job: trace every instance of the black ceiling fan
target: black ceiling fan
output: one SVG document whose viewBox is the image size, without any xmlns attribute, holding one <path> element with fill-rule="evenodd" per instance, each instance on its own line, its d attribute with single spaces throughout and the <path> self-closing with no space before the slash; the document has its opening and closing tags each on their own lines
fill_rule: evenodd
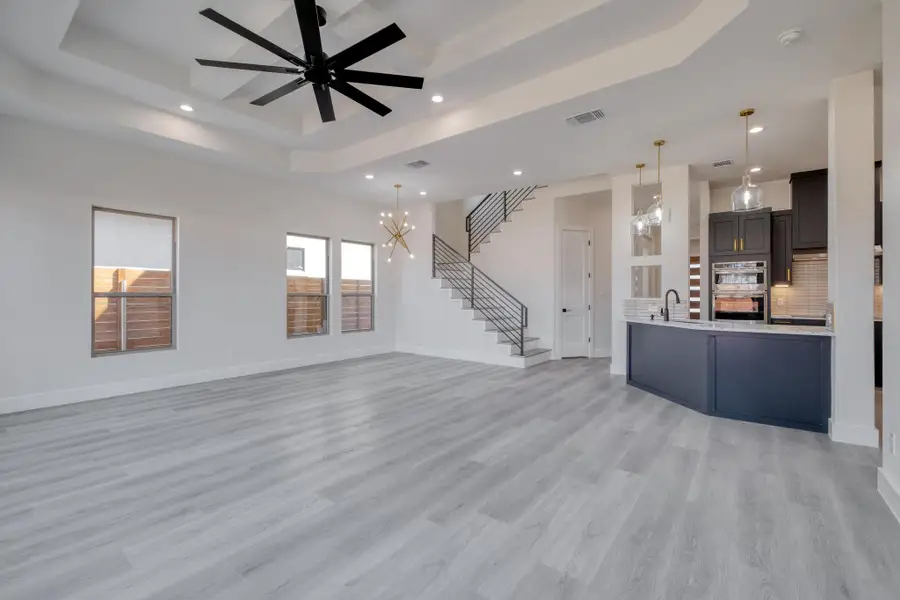
<svg viewBox="0 0 900 600">
<path fill-rule="evenodd" d="M 335 121 L 335 115 L 330 90 L 333 89 L 383 117 L 390 113 L 391 109 L 351 84 L 355 83 L 415 89 L 422 89 L 425 79 L 418 77 L 348 69 L 353 65 L 404 39 L 405 35 L 396 23 L 390 25 L 330 57 L 324 52 L 319 27 L 325 24 L 326 14 L 323 8 L 315 4 L 315 0 L 294 0 L 305 56 L 305 60 L 287 51 L 210 8 L 202 10 L 200 14 L 292 64 L 292 67 L 197 59 L 198 64 L 211 67 L 293 75 L 299 77 L 250 103 L 257 106 L 264 106 L 311 83 L 323 122 Z"/>
</svg>

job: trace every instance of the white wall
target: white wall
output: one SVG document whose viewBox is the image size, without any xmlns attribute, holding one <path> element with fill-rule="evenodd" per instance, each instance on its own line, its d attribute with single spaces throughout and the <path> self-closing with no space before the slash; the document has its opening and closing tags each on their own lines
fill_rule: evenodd
<svg viewBox="0 0 900 600">
<path fill-rule="evenodd" d="M 540 338 L 541 347 L 553 350 L 553 357 L 558 359 L 555 346 L 556 318 L 558 309 L 556 302 L 556 243 L 555 198 L 593 193 L 609 190 L 609 179 L 603 175 L 555 184 L 535 190 L 532 199 L 523 204 L 523 210 L 513 213 L 512 222 L 502 225 L 500 233 L 492 235 L 490 243 L 481 245 L 480 252 L 472 255 L 472 262 L 508 290 L 528 307 L 529 320 L 528 335 Z"/>
<path fill-rule="evenodd" d="M 468 213 L 466 200 L 458 200 L 454 201 L 437 203 L 434 206 L 434 219 L 435 233 L 464 257 L 468 255 L 468 235 L 465 229 L 465 220 Z"/>
<path fill-rule="evenodd" d="M 769 182 L 759 183 L 759 187 L 763 190 L 763 207 L 771 207 L 773 211 L 791 209 L 791 188 L 789 179 L 783 179 Z M 732 211 L 731 195 L 736 186 L 715 188 L 711 190 L 710 207 L 711 213 Z M 701 230 L 701 235 L 708 234 L 708 230 Z"/>
<path fill-rule="evenodd" d="M 395 274 L 378 260 L 375 332 L 285 339 L 285 233 L 326 235 L 332 239 L 331 331 L 340 332 L 340 302 L 335 265 L 340 265 L 340 239 L 382 242 L 376 218 L 379 206 L 350 204 L 289 184 L 81 134 L 0 117 L 0 282 L 16 282 L 19 292 L 0 294 L 0 314 L 5 315 L 0 353 L 0 413 L 390 351 L 394 348 Z M 177 349 L 91 358 L 91 205 L 177 217 L 178 223 Z"/>
<path fill-rule="evenodd" d="M 874 234 L 875 93 L 874 72 L 869 70 L 835 79 L 831 85 L 829 105 L 828 230 L 828 297 L 835 310 L 832 371 L 832 410 L 829 433 L 835 441 L 878 447 L 878 433 L 874 425 L 874 331 L 872 325 L 874 318 L 873 256 Z"/>
<path fill-rule="evenodd" d="M 701 285 L 700 294 L 701 301 L 700 308 L 700 320 L 710 320 L 710 304 L 709 304 L 711 284 L 710 280 L 708 227 L 711 199 L 711 193 L 709 181 L 697 181 L 699 196 L 699 224 L 700 246 L 699 254 L 700 258 Z"/>
<path fill-rule="evenodd" d="M 497 334 L 485 332 L 485 321 L 474 321 L 472 310 L 463 310 L 461 301 L 452 299 L 450 290 L 441 288 L 441 280 L 432 278 L 432 253 L 431 236 L 436 224 L 436 217 L 442 203 L 417 205 L 417 215 L 416 244 L 424 245 L 413 260 L 405 259 L 392 263 L 401 275 L 397 312 L 396 347 L 399 351 L 500 365 L 522 364 L 520 358 L 517 364 L 509 359 L 510 346 L 499 345 Z"/>
<path fill-rule="evenodd" d="M 900 298 L 900 252 L 898 252 L 900 236 L 900 36 L 896 35 L 900 27 L 900 0 L 884 0 L 882 16 L 883 22 L 883 74 L 883 180 L 884 186 L 883 227 L 885 254 L 883 269 L 885 282 L 884 287 L 885 306 L 897 306 L 894 299 Z M 900 520 L 900 455 L 894 452 L 890 443 L 891 436 L 900 437 L 900 370 L 894 367 L 900 364 L 900 317 L 895 310 L 884 310 L 884 379 L 883 384 L 884 412 L 883 416 L 884 438 L 883 465 L 879 474 L 879 490 Z"/>
<path fill-rule="evenodd" d="M 535 192 L 535 199 L 525 202 L 522 211 L 514 213 L 512 222 L 504 224 L 500 233 L 491 235 L 490 243 L 482 243 L 478 253 L 472 255 L 472 262 L 528 307 L 528 336 L 540 338 L 540 347 L 554 349 L 555 292 L 554 287 L 555 263 L 554 197 L 546 188 Z"/>
<path fill-rule="evenodd" d="M 684 165 L 664 168 L 662 174 L 664 211 L 662 230 L 662 254 L 655 256 L 632 257 L 631 222 L 633 218 L 632 189 L 638 182 L 637 173 L 630 173 L 612 178 L 612 352 L 611 374 L 625 375 L 626 370 L 627 340 L 623 309 L 623 303 L 631 294 L 631 266 L 647 266 L 660 265 L 662 269 L 662 291 L 675 288 L 684 303 L 689 303 L 690 247 L 690 200 L 691 192 L 690 167 Z"/>
<path fill-rule="evenodd" d="M 595 358 L 611 357 L 612 271 L 612 242 L 611 238 L 612 194 L 610 190 L 568 197 L 557 198 L 555 213 L 558 230 L 568 226 L 588 228 L 592 231 L 593 246 L 593 270 L 592 274 L 593 290 L 593 354 Z"/>
</svg>

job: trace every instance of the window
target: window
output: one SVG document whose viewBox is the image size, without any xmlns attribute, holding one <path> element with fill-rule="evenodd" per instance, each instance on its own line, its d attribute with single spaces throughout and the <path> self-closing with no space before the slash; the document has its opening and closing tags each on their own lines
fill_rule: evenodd
<svg viewBox="0 0 900 600">
<path fill-rule="evenodd" d="M 175 218 L 93 208 L 92 317 L 92 352 L 94 356 L 134 351 L 167 348 L 173 348 L 175 289 Z"/>
<path fill-rule="evenodd" d="M 342 277 L 341 284 L 342 306 L 342 332 L 368 331 L 373 329 L 374 313 L 374 246 L 369 244 L 343 241 L 341 248 L 341 257 Z"/>
<path fill-rule="evenodd" d="M 293 337 L 324 334 L 328 333 L 328 239 L 317 237 L 287 234 L 287 266 L 287 337 Z"/>
</svg>

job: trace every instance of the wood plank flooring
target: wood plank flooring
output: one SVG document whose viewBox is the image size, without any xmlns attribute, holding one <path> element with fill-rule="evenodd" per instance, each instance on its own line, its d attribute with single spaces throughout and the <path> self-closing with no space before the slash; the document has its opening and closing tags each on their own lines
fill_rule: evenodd
<svg viewBox="0 0 900 600">
<path fill-rule="evenodd" d="M 876 492 L 876 451 L 832 444 L 824 435 L 710 418 L 626 386 L 622 377 L 609 377 L 607 361 L 557 361 L 524 370 L 395 354 L 0 417 L 0 599 L 58 600 L 450 599 L 455 600 L 650 599 L 893 600 L 900 598 L 900 528 Z"/>
</svg>

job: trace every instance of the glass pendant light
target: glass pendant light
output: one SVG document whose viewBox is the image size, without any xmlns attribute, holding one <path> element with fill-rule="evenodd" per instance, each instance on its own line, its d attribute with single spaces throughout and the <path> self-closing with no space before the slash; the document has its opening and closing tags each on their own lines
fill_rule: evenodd
<svg viewBox="0 0 900 600">
<path fill-rule="evenodd" d="M 665 144 L 666 140 L 656 140 L 653 145 L 657 147 L 658 157 L 658 165 L 657 182 L 659 189 L 658 194 L 654 196 L 654 202 L 648 210 L 649 225 L 657 227 L 661 226 L 663 219 L 663 204 L 662 195 L 661 172 L 661 149 Z"/>
<path fill-rule="evenodd" d="M 749 158 L 749 117 L 755 113 L 755 109 L 745 109 L 740 112 L 740 116 L 745 119 L 745 124 L 744 128 L 745 136 L 745 172 L 741 186 L 734 190 L 732 194 L 732 211 L 747 211 L 759 209 L 763 207 L 763 198 L 762 189 L 756 185 L 752 183 L 751 178 Z"/>
<path fill-rule="evenodd" d="M 650 223 L 649 215 L 645 214 L 644 209 L 639 209 L 636 216 L 632 220 L 631 225 L 633 234 L 635 235 L 644 236 L 649 235 Z M 639 173 L 639 179 L 638 188 L 642 187 L 642 170 L 647 166 L 643 163 L 638 163 L 636 167 Z"/>
</svg>

